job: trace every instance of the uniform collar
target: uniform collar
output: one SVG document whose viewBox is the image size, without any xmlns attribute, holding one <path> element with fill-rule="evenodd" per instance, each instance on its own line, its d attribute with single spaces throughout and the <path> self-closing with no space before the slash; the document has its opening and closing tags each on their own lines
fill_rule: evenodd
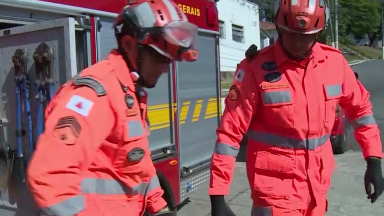
<svg viewBox="0 0 384 216">
<path fill-rule="evenodd" d="M 278 39 L 276 42 L 273 46 L 274 46 L 275 56 L 275 61 L 278 68 L 281 64 L 282 64 L 287 61 L 292 61 L 286 54 L 283 49 Z M 312 57 L 318 61 L 316 62 L 320 62 L 322 61 L 327 57 L 325 54 L 324 50 L 323 50 L 318 42 L 316 42 L 312 49 L 311 57 Z"/>
<path fill-rule="evenodd" d="M 313 58 L 317 60 L 317 62 L 325 61 L 323 60 L 327 59 L 327 57 L 326 52 L 321 48 L 321 44 L 317 42 L 316 43 L 313 47 L 312 50 L 312 54 L 310 54 L 314 57 Z"/>
<path fill-rule="evenodd" d="M 116 49 L 113 49 L 110 53 L 108 58 L 111 62 L 114 69 L 116 75 L 118 79 L 123 86 L 128 87 L 130 91 L 135 92 L 136 92 L 135 84 L 134 83 L 131 77 L 130 72 L 125 61 L 122 56 L 118 52 Z"/>
</svg>

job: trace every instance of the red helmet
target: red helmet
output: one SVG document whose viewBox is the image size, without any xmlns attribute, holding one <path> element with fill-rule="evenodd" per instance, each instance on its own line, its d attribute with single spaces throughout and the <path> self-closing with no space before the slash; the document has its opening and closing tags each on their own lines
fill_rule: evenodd
<svg viewBox="0 0 384 216">
<path fill-rule="evenodd" d="M 196 37 L 198 30 L 197 26 L 189 22 L 186 16 L 180 8 L 171 0 L 131 0 L 129 4 L 124 8 L 116 19 L 114 25 L 115 28 L 121 25 L 128 25 L 130 29 L 135 32 L 133 38 L 133 39 L 137 40 L 137 43 L 150 46 L 158 52 L 172 60 L 181 61 L 181 60 L 192 61 L 197 60 L 198 56 L 198 52 L 194 49 L 195 45 Z"/>
<path fill-rule="evenodd" d="M 325 0 L 277 0 L 275 3 L 275 15 L 276 25 L 283 29 L 303 34 L 314 34 L 322 31 L 325 27 L 329 17 L 329 10 L 324 1 Z"/>
</svg>

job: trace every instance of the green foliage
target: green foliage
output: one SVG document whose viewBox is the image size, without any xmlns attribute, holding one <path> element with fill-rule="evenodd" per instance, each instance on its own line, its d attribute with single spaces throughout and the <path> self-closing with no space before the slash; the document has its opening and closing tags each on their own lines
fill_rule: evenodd
<svg viewBox="0 0 384 216">
<path fill-rule="evenodd" d="M 261 11 L 264 11 L 265 15 L 265 16 L 267 19 L 267 21 L 274 22 L 274 6 L 275 0 L 248 0 L 251 2 L 256 4 L 260 6 Z M 262 17 L 262 13 L 260 13 L 260 19 L 264 17 Z"/>
<path fill-rule="evenodd" d="M 357 37 L 363 37 L 367 34 L 373 34 L 377 32 L 380 27 L 381 17 L 381 4 L 375 1 L 359 0 L 339 0 L 339 11 L 338 15 L 339 19 L 339 32 L 344 35 L 349 34 L 353 34 Z"/>
<path fill-rule="evenodd" d="M 339 40 L 348 43 L 352 42 L 350 36 L 353 35 L 357 38 L 361 38 L 367 35 L 370 40 L 381 39 L 381 11 L 384 5 L 384 0 L 338 0 L 338 20 Z M 248 0 L 251 2 L 258 4 L 261 12 L 260 15 L 266 14 L 265 15 L 268 21 L 274 21 L 274 4 L 275 0 Z M 335 16 L 335 0 L 324 0 L 329 4 L 331 11 L 331 16 L 333 23 Z M 330 31 L 328 30 L 320 36 L 319 40 L 326 42 L 330 40 Z"/>
</svg>

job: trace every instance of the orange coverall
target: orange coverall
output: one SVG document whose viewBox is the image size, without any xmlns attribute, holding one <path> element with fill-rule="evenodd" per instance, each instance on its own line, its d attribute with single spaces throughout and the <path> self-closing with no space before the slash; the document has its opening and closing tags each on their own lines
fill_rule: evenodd
<svg viewBox="0 0 384 216">
<path fill-rule="evenodd" d="M 46 117 L 45 132 L 40 136 L 36 150 L 30 163 L 28 169 L 27 179 L 33 196 L 38 205 L 46 215 L 67 216 L 73 215 L 82 216 L 96 216 L 100 215 L 109 216 L 140 216 L 146 208 L 152 214 L 158 212 L 167 205 L 162 197 L 163 191 L 160 186 L 148 147 L 149 127 L 146 122 L 146 108 L 147 96 L 146 92 L 141 91 L 141 96 L 136 96 L 137 90 L 131 77 L 124 59 L 113 50 L 107 60 L 102 61 L 82 71 L 79 77 L 64 85 L 53 99 L 46 111 Z"/>
<path fill-rule="evenodd" d="M 260 51 L 252 61 L 243 60 L 238 67 L 236 75 L 228 96 L 225 101 L 226 106 L 219 126 L 217 130 L 217 141 L 212 159 L 209 195 L 228 195 L 235 167 L 235 162 L 243 135 L 247 132 L 248 142 L 246 160 L 247 173 L 253 202 L 252 216 L 298 216 L 303 215 L 324 216 L 327 207 L 326 194 L 330 187 L 331 178 L 335 165 L 331 144 L 329 139 L 335 118 L 335 111 L 338 103 L 344 109 L 355 130 L 354 134 L 356 139 L 361 146 L 365 158 L 370 156 L 382 157 L 382 150 L 378 127 L 374 120 L 369 99 L 369 94 L 356 78 L 347 62 L 339 51 L 331 47 L 317 43 L 314 47 L 308 63 L 306 67 L 287 58 L 279 43 Z"/>
</svg>

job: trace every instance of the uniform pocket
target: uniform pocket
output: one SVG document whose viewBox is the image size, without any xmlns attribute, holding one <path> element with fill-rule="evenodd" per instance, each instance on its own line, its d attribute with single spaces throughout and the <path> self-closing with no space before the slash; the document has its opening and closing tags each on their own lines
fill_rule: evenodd
<svg viewBox="0 0 384 216">
<path fill-rule="evenodd" d="M 256 154 L 254 174 L 254 189 L 256 194 L 261 197 L 269 197 L 284 198 L 288 199 L 293 192 L 292 186 L 293 180 L 293 172 L 295 165 L 295 159 L 293 155 L 284 154 L 272 152 L 262 151 L 258 151 Z"/>
<path fill-rule="evenodd" d="M 294 105 L 293 100 L 290 89 L 284 89 L 282 90 L 270 90 L 262 91 L 262 95 L 263 107 L 262 112 L 266 122 L 271 125 L 278 127 L 289 128 L 294 128 Z"/>
<path fill-rule="evenodd" d="M 336 109 L 340 98 L 342 93 L 342 84 L 333 84 L 331 85 L 323 85 L 324 92 L 325 98 L 325 122 L 333 122 L 336 116 Z"/>
<path fill-rule="evenodd" d="M 325 148 L 321 153 L 320 164 L 321 164 L 320 171 L 320 183 L 323 190 L 322 192 L 325 193 L 330 189 L 331 183 L 331 179 L 333 172 L 335 168 L 335 162 L 332 149 L 331 147 L 327 147 L 329 148 Z"/>
<path fill-rule="evenodd" d="M 148 148 L 148 133 L 143 125 L 142 121 L 138 120 L 129 120 L 123 125 L 124 135 L 123 141 L 120 145 L 116 150 L 115 156 L 113 162 L 115 167 L 121 172 L 126 174 L 143 172 L 147 164 L 151 162 L 150 152 Z"/>
</svg>

